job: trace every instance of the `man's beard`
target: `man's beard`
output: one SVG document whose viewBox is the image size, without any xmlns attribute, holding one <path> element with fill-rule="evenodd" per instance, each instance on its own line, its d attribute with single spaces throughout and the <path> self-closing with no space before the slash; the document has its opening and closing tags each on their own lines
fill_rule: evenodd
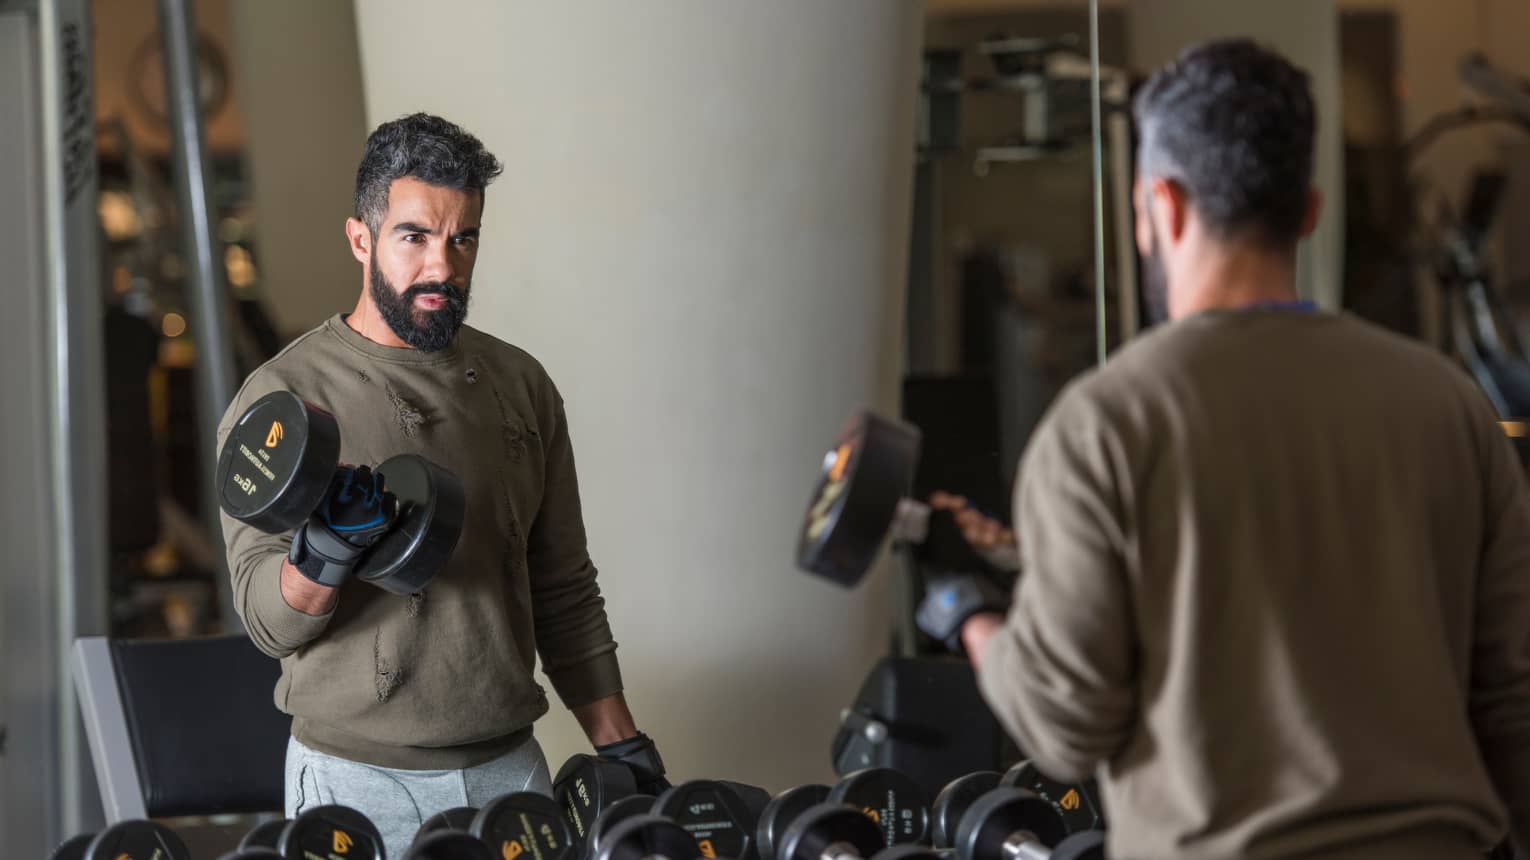
<svg viewBox="0 0 1530 860">
<path fill-rule="evenodd" d="M 427 282 L 412 285 L 401 293 L 397 292 L 380 270 L 374 257 L 371 265 L 370 294 L 383 319 L 398 338 L 421 352 L 436 352 L 450 345 L 466 319 L 470 292 L 445 283 Z M 415 308 L 414 303 L 418 295 L 438 294 L 446 300 L 441 308 L 432 311 Z"/>
<path fill-rule="evenodd" d="M 1142 260 L 1143 293 L 1146 302 L 1151 326 L 1169 321 L 1168 278 L 1166 268 L 1160 253 L 1156 230 L 1153 230 L 1149 252 Z"/>
</svg>

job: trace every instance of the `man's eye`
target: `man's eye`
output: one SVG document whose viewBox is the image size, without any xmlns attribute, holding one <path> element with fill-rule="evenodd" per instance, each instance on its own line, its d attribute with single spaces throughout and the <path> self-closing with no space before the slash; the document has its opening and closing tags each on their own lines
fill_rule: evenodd
<svg viewBox="0 0 1530 860">
<path fill-rule="evenodd" d="M 410 233 L 404 235 L 404 241 L 414 244 L 421 244 L 424 240 L 423 235 L 418 233 Z"/>
<path fill-rule="evenodd" d="M 470 247 L 477 244 L 477 237 L 461 236 L 454 240 L 459 247 Z"/>
</svg>

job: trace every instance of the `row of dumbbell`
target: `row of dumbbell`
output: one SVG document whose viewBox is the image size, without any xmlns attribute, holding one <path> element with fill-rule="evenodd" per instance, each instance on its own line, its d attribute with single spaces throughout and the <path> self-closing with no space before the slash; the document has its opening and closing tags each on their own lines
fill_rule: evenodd
<svg viewBox="0 0 1530 860">
<path fill-rule="evenodd" d="M 473 860 L 529 854 L 537 860 L 621 860 L 654 856 L 683 860 L 699 857 L 738 860 L 824 860 L 824 846 L 839 846 L 843 860 L 889 852 L 909 860 L 931 854 L 926 845 L 967 860 L 1006 857 L 1048 857 L 1038 851 L 1057 844 L 1060 858 L 1098 856 L 1076 850 L 1098 837 L 1065 838 L 1103 828 L 1098 802 L 1089 787 L 1057 784 L 1024 763 L 1006 773 L 978 772 L 955 780 L 929 805 L 917 784 L 896 770 L 871 769 L 848 775 L 835 786 L 803 785 L 771 798 L 764 790 L 746 784 L 706 780 L 683 782 L 658 797 L 637 794 L 630 769 L 590 756 L 574 756 L 558 771 L 554 801 L 535 793 L 509 793 L 478 809 L 450 809 L 426 820 L 404 860 Z M 224 860 L 344 856 L 358 860 L 383 860 L 383 845 L 375 827 L 360 812 L 337 805 L 312 809 L 294 819 L 267 822 L 252 830 Z M 121 856 L 186 860 L 186 848 L 170 829 L 150 822 L 125 822 L 93 837 L 76 837 L 55 851 L 53 860 L 116 860 Z M 1004 841 L 1015 843 L 1003 855 Z"/>
</svg>

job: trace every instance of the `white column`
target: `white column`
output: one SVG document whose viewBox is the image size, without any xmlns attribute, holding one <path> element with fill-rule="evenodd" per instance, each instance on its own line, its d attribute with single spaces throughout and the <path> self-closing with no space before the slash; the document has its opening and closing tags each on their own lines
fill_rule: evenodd
<svg viewBox="0 0 1530 860">
<path fill-rule="evenodd" d="M 826 777 L 836 719 L 874 659 L 886 650 L 890 625 L 884 578 L 849 594 L 794 570 L 795 537 L 823 454 L 849 411 L 867 403 L 893 412 L 899 376 L 921 6 L 918 0 L 649 0 L 645 2 L 452 0 L 434 5 L 425 20 L 412 0 L 357 0 L 369 124 L 419 109 L 440 113 L 478 134 L 507 166 L 489 192 L 470 323 L 528 349 L 546 364 L 567 399 L 590 535 L 634 710 L 679 777 L 724 776 L 780 787 Z M 552 764 L 588 748 L 570 717 L 558 712 L 537 727 Z"/>
<path fill-rule="evenodd" d="M 1276 4 L 1265 0 L 1134 0 L 1128 7 L 1128 53 L 1132 67 L 1145 72 L 1171 59 L 1191 43 L 1219 37 L 1248 36 L 1280 52 L 1310 75 L 1318 114 L 1314 181 L 1324 196 L 1322 217 L 1313 236 L 1301 246 L 1297 281 L 1304 296 L 1332 310 L 1342 303 L 1344 216 L 1342 122 L 1341 112 L 1338 18 L 1334 0 L 1285 0 Z"/>
</svg>

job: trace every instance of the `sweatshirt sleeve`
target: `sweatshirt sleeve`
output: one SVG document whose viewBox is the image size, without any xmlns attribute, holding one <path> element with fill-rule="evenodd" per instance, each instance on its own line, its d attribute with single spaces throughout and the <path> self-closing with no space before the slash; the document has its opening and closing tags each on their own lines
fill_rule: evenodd
<svg viewBox="0 0 1530 860">
<path fill-rule="evenodd" d="M 540 423 L 546 461 L 542 504 L 528 534 L 528 560 L 536 644 L 547 677 L 566 706 L 574 708 L 622 691 L 622 682 L 613 639 L 596 577 L 597 571 L 589 557 L 572 448 L 562 398 L 553 390 L 550 394 L 552 406 Z"/>
<path fill-rule="evenodd" d="M 1484 402 L 1476 417 L 1482 437 L 1485 533 L 1477 579 L 1469 709 L 1481 753 L 1498 793 L 1508 806 L 1513 834 L 1520 846 L 1530 844 L 1530 496 L 1519 459 Z"/>
<path fill-rule="evenodd" d="M 1129 593 L 1124 561 L 1125 527 L 1111 468 L 1110 445 L 1103 417 L 1083 404 L 1076 388 L 1039 426 L 1022 462 L 1014 507 L 1023 568 L 1009 616 L 979 657 L 979 686 L 996 716 L 1028 756 L 1051 778 L 1068 781 L 1085 779 L 1124 743 L 1136 710 L 1135 659 Z"/>
<path fill-rule="evenodd" d="M 227 562 L 231 578 L 234 607 L 244 624 L 250 638 L 259 650 L 275 658 L 284 658 L 323 633 L 332 615 L 312 616 L 296 610 L 287 603 L 280 590 L 280 572 L 291 542 L 291 534 L 267 534 L 220 512 Z M 217 444 L 219 451 L 243 411 L 258 398 L 281 387 L 257 376 L 250 379 L 225 413 L 218 427 Z"/>
</svg>

